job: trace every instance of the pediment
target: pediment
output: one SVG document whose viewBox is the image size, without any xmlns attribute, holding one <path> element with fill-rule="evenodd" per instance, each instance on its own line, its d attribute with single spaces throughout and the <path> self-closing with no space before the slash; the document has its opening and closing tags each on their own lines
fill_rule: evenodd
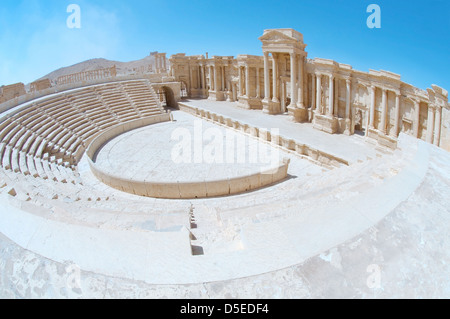
<svg viewBox="0 0 450 319">
<path fill-rule="evenodd" d="M 287 35 L 279 31 L 275 30 L 271 30 L 259 38 L 260 41 L 268 43 L 295 43 L 299 42 L 299 40 L 293 37 Z"/>
</svg>

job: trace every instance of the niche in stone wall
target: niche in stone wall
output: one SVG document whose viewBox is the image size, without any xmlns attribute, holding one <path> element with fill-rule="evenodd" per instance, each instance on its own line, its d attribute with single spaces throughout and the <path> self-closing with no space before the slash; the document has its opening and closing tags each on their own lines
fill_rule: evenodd
<svg viewBox="0 0 450 319">
<path fill-rule="evenodd" d="M 400 105 L 401 127 L 401 131 L 409 135 L 413 135 L 413 124 L 412 126 L 414 115 L 414 106 L 413 102 L 409 99 L 406 98 L 401 101 Z"/>
<path fill-rule="evenodd" d="M 424 103 L 420 103 L 419 123 L 419 134 L 418 138 L 422 140 L 426 141 L 427 133 L 428 110 L 428 105 Z"/>
</svg>

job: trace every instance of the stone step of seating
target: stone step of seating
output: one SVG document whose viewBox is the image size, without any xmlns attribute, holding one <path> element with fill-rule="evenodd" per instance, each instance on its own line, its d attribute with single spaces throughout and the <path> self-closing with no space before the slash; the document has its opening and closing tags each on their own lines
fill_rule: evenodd
<svg viewBox="0 0 450 319">
<path fill-rule="evenodd" d="M 46 155 L 46 149 L 49 142 L 49 140 L 45 138 L 41 140 L 39 145 L 34 156 L 38 158 L 44 158 Z"/>
<path fill-rule="evenodd" d="M 41 113 L 40 112 L 36 110 L 37 111 L 32 112 L 31 113 L 25 116 L 19 116 L 15 115 L 15 117 L 16 121 L 20 121 L 20 123 L 24 126 L 30 126 L 30 124 L 34 124 L 35 123 L 37 119 L 41 117 Z"/>
<path fill-rule="evenodd" d="M 36 178 L 40 177 L 39 172 L 37 171 L 33 157 L 29 154 L 25 154 L 26 163 L 31 176 L 34 178 Z"/>
<path fill-rule="evenodd" d="M 87 127 L 86 127 L 80 131 L 77 132 L 81 139 L 85 140 L 87 137 L 97 133 L 100 132 L 100 128 L 97 126 L 89 126 Z"/>
<path fill-rule="evenodd" d="M 6 118 L 4 118 L 0 123 L 0 132 L 4 131 L 6 128 L 7 127 L 12 123 L 12 119 L 8 117 Z"/>
<path fill-rule="evenodd" d="M 27 161 L 27 157 L 26 153 L 22 152 L 19 152 L 19 164 L 20 172 L 25 175 L 30 175 L 32 174 L 31 171 L 28 166 Z"/>
<path fill-rule="evenodd" d="M 42 136 L 37 136 L 33 142 L 29 150 L 29 154 L 33 156 L 33 157 L 37 157 L 37 151 L 40 145 L 44 139 Z"/>
<path fill-rule="evenodd" d="M 0 141 L 2 141 L 8 144 L 9 144 L 9 142 L 14 135 L 17 134 L 21 127 L 16 124 L 18 123 L 13 122 L 11 125 L 6 128 L 1 132 L 0 133 Z"/>
<path fill-rule="evenodd" d="M 33 136 L 33 133 L 29 130 L 27 129 L 24 133 L 15 144 L 15 147 L 20 151 L 22 151 L 24 149 L 25 145 L 28 141 L 31 136 Z"/>
<path fill-rule="evenodd" d="M 0 144 L 0 161 L 3 158 L 5 150 L 6 150 L 7 144 L 2 142 Z"/>
<path fill-rule="evenodd" d="M 73 159 L 75 163 L 72 163 L 76 165 L 77 165 L 81 159 L 85 151 L 85 148 L 81 143 L 72 154 Z"/>
<path fill-rule="evenodd" d="M 48 161 L 44 159 L 42 159 L 41 162 L 45 173 L 48 177 L 49 180 L 54 180 L 52 181 L 58 182 L 58 178 L 57 177 L 53 171 L 51 167 L 51 163 Z"/>
<path fill-rule="evenodd" d="M 102 121 L 101 121 L 97 123 L 99 127 L 103 130 L 112 126 L 120 124 L 119 123 L 117 119 L 107 119 Z"/>
<path fill-rule="evenodd" d="M 54 120 L 45 116 L 41 120 L 41 124 L 37 124 L 33 127 L 31 129 L 38 135 L 44 134 L 49 128 L 53 127 L 56 123 Z"/>
<path fill-rule="evenodd" d="M 45 180 L 49 179 L 49 178 L 44 169 L 43 164 L 41 160 L 37 158 L 33 158 L 30 154 L 29 156 L 29 161 L 32 160 L 33 160 L 35 168 L 39 175 L 39 177 Z"/>
<path fill-rule="evenodd" d="M 12 147 L 8 145 L 7 145 L 4 151 L 4 153 L 2 159 L 2 167 L 6 170 L 10 170 L 11 168 L 11 159 Z"/>
<path fill-rule="evenodd" d="M 68 183 L 67 178 L 67 176 L 65 176 L 64 172 L 60 170 L 56 162 L 50 162 L 49 164 L 52 172 L 56 178 L 57 179 L 56 181 L 63 183 Z"/>
<path fill-rule="evenodd" d="M 12 148 L 11 159 L 11 169 L 16 173 L 20 173 L 19 153 L 19 152 L 16 148 Z"/>
<path fill-rule="evenodd" d="M 16 147 L 17 144 L 20 139 L 27 131 L 28 130 L 24 128 L 19 126 L 19 129 L 16 134 L 13 135 L 9 141 L 9 143 L 12 147 Z"/>
<path fill-rule="evenodd" d="M 31 132 L 31 133 L 28 137 L 28 139 L 27 139 L 22 147 L 22 151 L 26 153 L 27 154 L 29 154 L 32 146 L 34 142 L 38 136 L 33 132 Z"/>
<path fill-rule="evenodd" d="M 56 117 L 66 114 L 70 114 L 71 113 L 71 109 L 70 105 L 66 102 L 64 102 L 59 104 L 58 104 L 50 108 L 41 108 L 44 112 L 51 116 Z"/>
<path fill-rule="evenodd" d="M 79 118 L 75 120 L 70 123 L 68 123 L 65 125 L 68 130 L 76 132 L 79 129 L 77 128 L 83 127 L 90 124 L 88 120 L 87 119 L 83 117 L 79 117 Z"/>
</svg>

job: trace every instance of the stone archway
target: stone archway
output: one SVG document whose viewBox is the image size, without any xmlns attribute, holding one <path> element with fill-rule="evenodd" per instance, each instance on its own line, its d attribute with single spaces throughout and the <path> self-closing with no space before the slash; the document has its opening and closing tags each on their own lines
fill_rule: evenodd
<svg viewBox="0 0 450 319">
<path fill-rule="evenodd" d="M 158 91 L 158 96 L 161 103 L 164 108 L 174 108 L 174 109 L 178 108 L 178 104 L 177 104 L 173 90 L 169 87 L 165 86 L 162 86 Z"/>
</svg>

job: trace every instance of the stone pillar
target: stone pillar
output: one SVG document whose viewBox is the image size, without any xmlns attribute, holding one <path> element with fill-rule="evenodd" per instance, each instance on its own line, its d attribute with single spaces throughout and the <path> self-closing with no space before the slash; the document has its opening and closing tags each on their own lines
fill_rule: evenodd
<svg viewBox="0 0 450 319">
<path fill-rule="evenodd" d="M 202 65 L 200 65 L 200 74 L 201 84 L 201 88 L 204 89 L 206 88 L 204 76 L 204 69 Z"/>
<path fill-rule="evenodd" d="M 427 140 L 425 140 L 429 143 L 433 143 L 434 131 L 435 110 L 433 105 L 428 105 L 428 114 L 427 133 Z"/>
<path fill-rule="evenodd" d="M 398 137 L 399 135 L 400 129 L 399 131 L 400 123 L 400 93 L 398 92 L 396 92 L 395 109 L 395 120 L 393 133 L 391 135 L 394 137 Z"/>
<path fill-rule="evenodd" d="M 167 64 L 166 57 L 164 54 L 164 72 L 168 71 L 167 70 Z"/>
<path fill-rule="evenodd" d="M 190 64 L 188 65 L 189 79 L 189 95 L 191 94 L 191 90 L 193 87 L 192 73 L 192 69 Z"/>
<path fill-rule="evenodd" d="M 261 92 L 260 83 L 260 69 L 258 66 L 256 69 L 256 98 L 259 99 L 260 99 L 260 90 Z"/>
<path fill-rule="evenodd" d="M 242 68 L 240 65 L 238 69 L 239 73 L 239 96 L 243 96 L 243 87 L 242 72 Z"/>
<path fill-rule="evenodd" d="M 225 73 L 226 69 L 225 71 L 225 66 L 222 66 L 222 90 L 225 91 L 226 91 L 226 80 Z"/>
<path fill-rule="evenodd" d="M 300 108 L 305 108 L 305 104 L 304 89 L 304 82 L 305 84 L 304 77 L 304 58 L 301 54 L 298 60 L 298 97 L 297 106 Z"/>
<path fill-rule="evenodd" d="M 323 115 L 322 104 L 321 105 L 322 95 L 322 89 L 321 74 L 317 74 L 317 93 L 316 97 L 317 103 L 317 108 L 320 114 Z"/>
<path fill-rule="evenodd" d="M 245 80 L 246 94 L 247 98 L 250 98 L 250 67 L 247 65 L 246 64 L 245 71 Z"/>
<path fill-rule="evenodd" d="M 279 102 L 278 89 L 277 85 L 278 79 L 277 60 L 274 53 L 272 54 L 273 62 L 273 100 L 271 100 L 275 103 L 277 103 Z"/>
<path fill-rule="evenodd" d="M 294 53 L 290 53 L 291 74 L 291 102 L 289 106 L 291 108 L 296 108 L 297 98 L 297 93 L 298 95 L 297 88 L 297 75 L 296 54 Z"/>
<path fill-rule="evenodd" d="M 218 75 L 217 65 L 214 65 L 214 91 L 217 92 L 220 90 L 220 87 Z"/>
<path fill-rule="evenodd" d="M 329 75 L 329 102 L 327 114 L 329 117 L 333 116 L 334 97 L 334 76 L 333 74 Z"/>
<path fill-rule="evenodd" d="M 270 99 L 270 79 L 269 60 L 269 54 L 268 52 L 264 52 L 264 101 L 268 102 Z"/>
<path fill-rule="evenodd" d="M 439 148 L 440 144 L 441 126 L 442 112 L 442 108 L 438 106 L 435 106 L 435 119 L 434 138 L 434 142 L 433 140 L 434 145 L 438 146 Z"/>
<path fill-rule="evenodd" d="M 315 74 L 311 74 L 312 83 L 311 84 L 312 89 L 311 92 L 311 110 L 314 111 L 316 106 L 315 92 L 316 88 L 316 83 Z"/>
<path fill-rule="evenodd" d="M 414 135 L 416 138 L 419 138 L 419 134 L 420 118 L 420 103 L 418 100 L 414 100 L 415 117 L 413 125 L 413 129 Z"/>
<path fill-rule="evenodd" d="M 387 124 L 387 120 L 386 122 L 387 116 L 387 90 L 384 88 L 382 88 L 382 105 L 381 124 L 380 123 L 381 128 L 380 131 L 384 134 L 386 134 L 387 130 L 386 128 Z"/>
<path fill-rule="evenodd" d="M 375 113 L 375 101 L 376 93 L 375 95 L 376 90 L 375 86 L 371 86 L 370 88 L 371 92 L 371 96 L 370 113 L 370 118 L 369 127 L 372 129 L 374 129 Z"/>
<path fill-rule="evenodd" d="M 210 66 L 210 81 L 211 91 L 215 91 L 215 82 L 214 75 L 213 66 Z"/>
<path fill-rule="evenodd" d="M 351 81 L 352 80 L 348 79 L 346 81 L 346 109 L 345 118 L 347 119 L 351 119 Z"/>
<path fill-rule="evenodd" d="M 335 79 L 334 97 L 334 116 L 337 117 L 338 117 L 339 101 L 339 79 L 337 76 Z"/>
</svg>

